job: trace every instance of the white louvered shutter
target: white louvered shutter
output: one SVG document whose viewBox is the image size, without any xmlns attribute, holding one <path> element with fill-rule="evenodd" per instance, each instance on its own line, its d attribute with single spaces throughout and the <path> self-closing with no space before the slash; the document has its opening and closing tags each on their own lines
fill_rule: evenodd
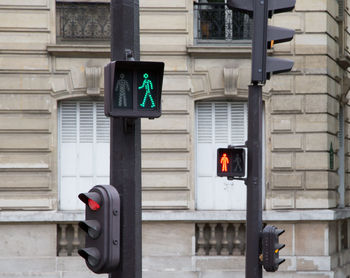
<svg viewBox="0 0 350 278">
<path fill-rule="evenodd" d="M 93 186 L 97 184 L 109 184 L 109 119 L 104 116 L 103 107 L 103 102 L 79 101 L 63 101 L 59 107 L 59 140 L 60 146 L 59 150 L 60 154 L 59 166 L 60 174 L 60 210 L 72 210 L 83 209 L 84 207 L 77 197 L 79 193 L 88 191 Z"/>
<path fill-rule="evenodd" d="M 209 210 L 246 210 L 246 188 L 243 181 L 228 181 L 226 178 L 216 177 L 216 164 L 217 148 L 227 147 L 229 145 L 243 145 L 247 138 L 247 107 L 246 103 L 240 102 L 199 102 L 196 106 L 196 133 L 197 137 L 196 144 L 196 209 Z"/>
</svg>

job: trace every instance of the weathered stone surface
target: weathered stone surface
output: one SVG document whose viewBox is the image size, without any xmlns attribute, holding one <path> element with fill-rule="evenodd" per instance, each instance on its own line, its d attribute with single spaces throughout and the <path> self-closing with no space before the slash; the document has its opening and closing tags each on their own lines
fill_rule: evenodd
<svg viewBox="0 0 350 278">
<path fill-rule="evenodd" d="M 308 171 L 304 174 L 306 175 L 305 187 L 308 189 L 334 189 L 338 187 L 339 181 L 338 175 L 336 173 L 323 171 L 319 171 L 311 172 L 313 171 Z"/>
<path fill-rule="evenodd" d="M 173 94 L 167 94 L 162 96 L 162 112 L 166 112 L 171 113 L 178 112 L 187 113 L 190 108 L 189 98 L 185 95 L 177 93 Z"/>
<path fill-rule="evenodd" d="M 327 95 L 323 94 L 321 95 L 306 95 L 305 98 L 305 112 L 308 113 L 327 113 L 327 112 L 333 115 L 337 115 L 339 112 L 339 102 L 338 102 L 333 98 Z"/>
<path fill-rule="evenodd" d="M 294 164 L 294 155 L 291 153 L 272 153 L 272 168 L 274 169 L 278 169 L 282 170 L 282 169 L 286 170 L 288 169 L 292 169 Z"/>
<path fill-rule="evenodd" d="M 328 115 L 326 114 L 304 114 L 302 115 L 297 115 L 296 117 L 295 130 L 297 132 L 327 132 L 329 128 L 328 124 L 330 119 Z"/>
<path fill-rule="evenodd" d="M 306 55 L 323 54 L 327 54 L 328 46 L 328 42 L 327 35 L 325 34 L 296 34 L 295 37 L 295 53 L 297 54 Z"/>
<path fill-rule="evenodd" d="M 266 197 L 266 206 L 268 210 L 273 209 L 293 209 L 295 206 L 294 202 L 295 202 L 294 192 L 290 191 L 274 190 L 275 191 L 270 191 Z"/>
<path fill-rule="evenodd" d="M 35 134 L 31 133 L 33 134 L 21 134 L 19 137 L 19 134 L 0 134 L 0 149 L 17 150 L 49 150 L 50 146 L 50 139 L 51 139 L 49 134 Z"/>
<path fill-rule="evenodd" d="M 212 269 L 229 270 L 233 270 L 238 271 L 244 269 L 245 261 L 245 257 L 243 256 L 219 256 L 213 257 L 209 256 L 205 256 L 203 257 L 199 257 L 195 258 L 194 262 L 195 264 L 195 269 L 196 269 L 202 272 L 209 271 Z"/>
<path fill-rule="evenodd" d="M 159 14 L 151 13 L 141 13 L 140 18 L 140 31 L 143 32 L 151 31 L 154 32 L 163 32 L 165 31 L 170 33 L 173 32 L 188 32 L 188 14 L 184 13 L 179 13 L 173 12 L 175 13 L 157 13 Z M 157 21 L 154 20 L 155 16 L 157 17 Z"/>
<path fill-rule="evenodd" d="M 142 168 L 145 169 L 188 169 L 189 165 L 188 153 L 172 152 L 145 152 L 143 153 Z"/>
<path fill-rule="evenodd" d="M 304 182 L 304 173 L 302 172 L 273 172 L 271 175 L 271 187 L 274 189 L 285 189 L 300 188 L 303 186 Z"/>
<path fill-rule="evenodd" d="M 302 150 L 303 148 L 303 135 L 301 134 L 275 134 L 273 135 L 272 136 L 272 149 L 275 150 L 283 150 L 287 151 L 296 150 Z"/>
<path fill-rule="evenodd" d="M 186 0 L 179 0 L 175 1 L 167 0 L 141 0 L 140 3 L 140 8 L 153 8 L 160 9 L 158 8 L 171 9 L 184 9 L 187 7 L 187 3 Z"/>
<path fill-rule="evenodd" d="M 143 277 L 146 278 L 154 278 L 158 277 L 171 278 L 176 278 L 180 277 L 189 278 L 198 278 L 200 274 L 194 271 L 186 271 L 188 272 L 180 271 L 182 272 L 176 271 L 144 271 L 143 273 Z"/>
<path fill-rule="evenodd" d="M 25 257 L 34 258 L 32 257 L 56 256 L 56 225 L 40 224 L 19 224 L 15 225 L 7 224 L 2 224 L 0 227 L 0 234 L 2 239 L 0 242 L 0 246 L 1 250 L 6 250 L 6 252 L 0 252 L 0 258 L 13 257 Z"/>
<path fill-rule="evenodd" d="M 317 257 L 311 256 L 304 257 L 302 256 L 298 256 L 296 260 L 297 264 L 297 270 L 302 271 L 330 271 L 331 269 L 331 262 L 330 257 L 321 256 Z"/>
<path fill-rule="evenodd" d="M 185 171 L 181 172 L 182 171 L 176 172 L 159 172 L 156 171 L 152 172 L 143 172 L 142 175 L 142 186 L 144 189 L 151 188 L 167 188 L 171 189 L 178 188 L 178 189 L 183 188 L 189 188 L 189 179 L 190 181 L 189 173 Z"/>
<path fill-rule="evenodd" d="M 22 167 L 16 171 L 1 171 L 0 174 L 1 183 L 0 184 L 0 189 L 3 190 L 12 191 L 19 190 L 23 191 L 40 190 L 47 190 L 52 189 L 52 185 L 53 185 L 51 173 L 39 168 L 30 168 Z M 28 171 L 22 171 L 26 169 Z"/>
<path fill-rule="evenodd" d="M 18 9 L 14 10 L 0 9 L 0 28 L 5 28 L 8 30 L 31 30 L 35 29 L 38 31 L 48 31 L 49 23 L 49 12 L 46 10 L 35 9 L 31 10 L 26 10 L 28 11 Z M 35 18 L 35 20 L 32 19 Z"/>
<path fill-rule="evenodd" d="M 327 238 L 327 234 L 328 233 L 324 232 L 328 230 L 327 223 L 300 223 L 295 225 L 295 254 L 298 256 L 325 256 L 328 248 Z"/>
<path fill-rule="evenodd" d="M 19 111 L 32 112 L 30 111 L 41 112 L 47 112 L 51 111 L 51 107 L 52 101 L 49 95 L 23 94 L 0 94 L 0 111 L 2 112 Z"/>
<path fill-rule="evenodd" d="M 272 120 L 272 130 L 275 132 L 280 132 L 293 131 L 294 129 L 294 117 L 290 115 L 273 115 L 271 116 Z"/>
<path fill-rule="evenodd" d="M 300 113 L 302 112 L 303 102 L 303 96 L 295 95 L 290 96 L 288 95 L 279 95 L 277 96 L 273 96 L 272 99 L 272 106 L 273 112 L 280 113 Z"/>
<path fill-rule="evenodd" d="M 155 119 L 151 121 L 147 119 L 142 119 L 142 129 L 146 131 L 146 130 L 153 131 L 172 131 L 172 132 L 176 131 L 189 132 L 190 126 L 190 120 L 188 116 L 186 115 L 173 115 L 169 114 L 171 115 L 162 115 L 162 117 Z"/>
<path fill-rule="evenodd" d="M 295 166 L 297 170 L 328 170 L 329 166 L 329 157 L 328 153 L 324 152 L 309 152 L 305 153 L 297 153 L 295 154 L 296 158 L 296 166 Z"/>
<path fill-rule="evenodd" d="M 143 223 L 142 229 L 143 243 L 143 256 L 175 256 L 188 256 L 192 254 L 192 238 L 194 235 L 194 225 L 191 223 L 159 223 L 149 222 L 147 223 Z M 176 244 L 168 244 L 172 242 L 176 242 Z"/>
<path fill-rule="evenodd" d="M 174 190 L 168 191 L 162 190 L 142 191 L 142 205 L 143 209 L 190 209 L 190 192 L 187 190 L 183 191 L 182 188 L 176 191 Z"/>
<path fill-rule="evenodd" d="M 314 209 L 319 208 L 317 209 L 333 208 L 337 206 L 337 203 L 338 193 L 334 191 L 317 191 L 313 190 L 315 191 L 297 191 L 296 194 L 296 208 L 303 209 Z"/>
<path fill-rule="evenodd" d="M 331 139 L 329 135 L 325 133 L 311 133 L 309 134 L 305 134 L 305 150 L 308 151 L 328 151 L 330 145 Z"/>
<path fill-rule="evenodd" d="M 189 141 L 189 135 L 185 134 L 147 134 L 147 133 L 142 135 L 142 149 L 145 150 L 167 150 L 176 151 L 174 150 L 181 151 L 188 151 Z"/>
<path fill-rule="evenodd" d="M 282 91 L 283 92 L 292 92 L 294 80 L 292 76 L 284 75 L 273 75 L 270 81 L 268 83 L 267 81 L 266 87 L 271 86 L 271 91 L 278 92 Z"/>
<path fill-rule="evenodd" d="M 153 256 L 149 255 L 151 256 L 143 256 L 142 259 L 142 267 L 144 272 L 155 271 L 190 271 L 194 269 L 194 261 L 197 261 L 198 259 L 191 256 Z"/>
<path fill-rule="evenodd" d="M 55 199 L 51 196 L 46 194 L 35 192 L 35 195 L 24 192 L 19 193 L 15 191 L 11 191 L 7 194 L 3 193 L 0 197 L 0 209 L 3 210 L 39 210 L 37 211 L 44 210 L 52 210 L 55 206 Z"/>
<path fill-rule="evenodd" d="M 296 76 L 295 79 L 295 92 L 298 94 L 325 93 L 327 93 L 328 89 L 328 80 L 326 76 L 320 75 L 305 75 L 303 76 Z"/>
</svg>

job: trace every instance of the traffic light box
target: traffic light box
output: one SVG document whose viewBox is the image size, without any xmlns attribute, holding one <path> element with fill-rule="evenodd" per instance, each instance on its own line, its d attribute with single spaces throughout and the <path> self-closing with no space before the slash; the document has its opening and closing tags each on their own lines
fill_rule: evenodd
<svg viewBox="0 0 350 278">
<path fill-rule="evenodd" d="M 240 178 L 245 176 L 245 158 L 246 156 L 244 148 L 238 148 L 230 147 L 228 148 L 221 148 L 217 149 L 217 176 L 222 177 L 226 177 L 229 179 Z"/>
<path fill-rule="evenodd" d="M 291 60 L 272 57 L 267 57 L 267 49 L 272 48 L 274 44 L 280 43 L 292 40 L 294 34 L 294 30 L 272 26 L 268 26 L 268 18 L 270 18 L 277 13 L 288 12 L 294 9 L 296 0 L 267 0 L 263 1 L 249 0 L 228 0 L 228 4 L 229 8 L 239 10 L 248 14 L 253 17 L 254 27 L 252 42 L 252 83 L 265 83 L 267 79 L 270 79 L 271 74 L 275 74 L 290 71 L 295 63 Z"/>
<path fill-rule="evenodd" d="M 86 234 L 85 248 L 79 249 L 78 252 L 85 260 L 88 267 L 95 273 L 108 273 L 117 268 L 119 263 L 120 255 L 120 198 L 116 189 L 110 185 L 96 185 L 87 193 L 83 193 L 79 194 L 79 197 L 86 205 L 85 221 L 79 222 L 79 226 Z"/>
<path fill-rule="evenodd" d="M 279 243 L 279 236 L 284 233 L 284 229 L 278 229 L 274 226 L 268 225 L 263 229 L 262 236 L 262 246 L 263 258 L 262 256 L 263 261 L 263 265 L 264 269 L 268 272 L 274 272 L 278 270 L 280 264 L 284 262 L 286 260 L 284 259 L 280 259 L 279 256 L 279 252 L 283 247 L 284 249 L 285 245 Z"/>
<path fill-rule="evenodd" d="M 104 71 L 105 85 L 105 90 L 104 94 L 105 98 L 105 116 L 135 118 L 156 118 L 161 116 L 161 97 L 164 68 L 164 63 L 162 62 L 119 61 L 113 61 L 106 66 Z"/>
</svg>

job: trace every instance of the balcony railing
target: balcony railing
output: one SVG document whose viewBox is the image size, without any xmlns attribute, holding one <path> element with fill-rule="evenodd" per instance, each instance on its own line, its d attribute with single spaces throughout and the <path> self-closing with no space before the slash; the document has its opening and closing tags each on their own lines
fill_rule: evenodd
<svg viewBox="0 0 350 278">
<path fill-rule="evenodd" d="M 229 9 L 226 3 L 198 3 L 194 2 L 194 12 L 195 38 L 197 42 L 209 41 L 216 42 L 220 42 L 244 40 L 250 40 L 252 37 L 252 29 L 253 31 L 252 21 L 247 14 L 245 14 L 239 11 Z"/>
<path fill-rule="evenodd" d="M 245 253 L 245 231 L 246 227 L 244 223 L 196 223 L 196 256 L 227 256 L 231 255 L 236 256 L 243 256 Z"/>
<path fill-rule="evenodd" d="M 109 3 L 81 3 L 57 2 L 56 5 L 57 35 L 57 39 L 62 42 L 65 41 L 77 41 L 81 40 L 86 41 L 103 41 L 110 40 L 111 25 L 110 24 L 110 10 Z"/>
</svg>

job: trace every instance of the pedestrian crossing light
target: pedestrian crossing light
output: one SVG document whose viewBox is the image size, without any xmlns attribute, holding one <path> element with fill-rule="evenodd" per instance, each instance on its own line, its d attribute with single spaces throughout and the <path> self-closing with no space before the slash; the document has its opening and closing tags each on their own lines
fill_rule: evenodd
<svg viewBox="0 0 350 278">
<path fill-rule="evenodd" d="M 217 176 L 222 177 L 227 177 L 228 179 L 241 178 L 245 176 L 245 165 L 246 165 L 245 161 L 246 153 L 244 148 L 238 148 L 230 147 L 228 148 L 221 148 L 217 149 Z"/>
<path fill-rule="evenodd" d="M 164 68 L 164 63 L 160 62 L 121 61 L 114 61 L 105 66 L 105 116 L 133 118 L 156 118 L 161 116 L 161 97 Z"/>
</svg>

